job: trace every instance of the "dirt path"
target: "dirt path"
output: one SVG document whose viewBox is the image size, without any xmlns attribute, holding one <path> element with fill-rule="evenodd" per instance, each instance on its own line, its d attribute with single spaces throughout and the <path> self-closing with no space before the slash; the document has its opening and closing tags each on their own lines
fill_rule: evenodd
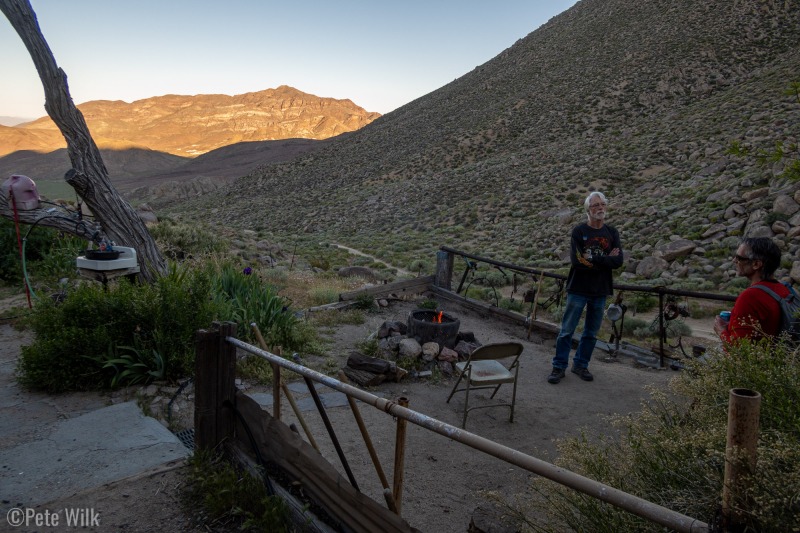
<svg viewBox="0 0 800 533">
<path fill-rule="evenodd" d="M 336 247 L 347 251 L 352 254 L 360 256 L 369 258 L 373 261 L 382 264 L 391 269 L 395 269 L 399 275 L 415 276 L 416 275 L 407 270 L 388 263 L 373 256 L 356 249 L 352 248 L 336 243 L 331 243 Z"/>
</svg>

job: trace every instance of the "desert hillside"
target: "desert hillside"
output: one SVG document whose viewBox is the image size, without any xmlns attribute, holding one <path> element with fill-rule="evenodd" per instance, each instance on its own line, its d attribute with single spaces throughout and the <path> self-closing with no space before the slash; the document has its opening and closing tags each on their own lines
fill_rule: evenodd
<svg viewBox="0 0 800 533">
<path fill-rule="evenodd" d="M 171 208 L 176 213 L 234 227 L 253 230 L 276 240 L 343 243 L 403 266 L 414 259 L 433 260 L 436 248 L 445 244 L 509 262 L 540 267 L 563 266 L 569 228 L 584 216 L 580 205 L 588 191 L 602 189 L 611 199 L 610 221 L 620 229 L 628 260 L 625 278 L 703 290 L 726 288 L 734 275 L 729 258 L 741 234 L 774 236 L 786 252 L 780 275 L 799 281 L 800 184 L 782 177 L 782 162 L 767 166 L 727 153 L 733 140 L 755 149 L 773 149 L 777 141 L 796 143 L 800 113 L 798 94 L 787 93 L 800 70 L 800 6 L 797 2 L 654 0 L 583 0 L 495 57 L 449 84 L 304 157 L 287 163 L 266 165 L 230 187 Z"/>
</svg>

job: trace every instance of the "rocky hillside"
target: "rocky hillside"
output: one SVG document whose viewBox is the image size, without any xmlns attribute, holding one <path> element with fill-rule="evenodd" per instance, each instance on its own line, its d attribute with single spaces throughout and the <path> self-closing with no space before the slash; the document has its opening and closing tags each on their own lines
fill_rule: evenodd
<svg viewBox="0 0 800 533">
<path fill-rule="evenodd" d="M 415 258 L 433 262 L 435 250 L 443 244 L 522 265 L 553 268 L 564 265 L 569 228 L 584 217 L 582 202 L 589 190 L 603 190 L 611 200 L 610 222 L 619 227 L 628 258 L 625 279 L 704 290 L 725 289 L 734 275 L 729 259 L 740 235 L 773 235 L 786 252 L 781 275 L 800 281 L 800 184 L 783 179 L 781 163 L 760 167 L 755 160 L 727 154 L 733 140 L 754 148 L 774 148 L 776 141 L 797 142 L 800 102 L 785 92 L 800 70 L 800 2 L 706 0 L 583 0 L 489 61 L 453 82 L 294 162 L 264 166 L 229 189 L 173 208 L 176 212 L 285 239 L 340 242 L 403 266 Z"/>
<path fill-rule="evenodd" d="M 83 115 L 98 146 L 105 150 L 146 149 L 186 157 L 194 157 L 234 143 L 297 138 L 308 139 L 325 139 L 358 129 L 378 118 L 380 114 L 368 112 L 351 101 L 317 97 L 286 86 L 234 96 L 220 95 L 206 95 L 186 96 L 170 95 L 150 98 L 129 103 L 118 101 L 91 101 L 78 106 Z M 22 149 L 48 153 L 67 145 L 49 116 L 32 122 L 12 127 L 0 126 L 0 157 Z"/>
</svg>

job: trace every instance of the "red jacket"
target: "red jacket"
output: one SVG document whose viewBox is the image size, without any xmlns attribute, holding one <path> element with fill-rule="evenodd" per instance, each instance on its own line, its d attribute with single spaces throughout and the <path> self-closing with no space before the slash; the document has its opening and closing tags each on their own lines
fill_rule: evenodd
<svg viewBox="0 0 800 533">
<path fill-rule="evenodd" d="M 728 343 L 741 338 L 748 338 L 756 340 L 766 335 L 771 336 L 777 335 L 780 325 L 780 307 L 778 303 L 771 295 L 760 289 L 751 286 L 744 290 L 737 298 L 733 307 L 728 327 L 720 336 L 723 341 Z M 775 281 L 762 281 L 757 283 L 768 287 L 781 297 L 787 296 L 790 292 L 782 283 Z"/>
</svg>

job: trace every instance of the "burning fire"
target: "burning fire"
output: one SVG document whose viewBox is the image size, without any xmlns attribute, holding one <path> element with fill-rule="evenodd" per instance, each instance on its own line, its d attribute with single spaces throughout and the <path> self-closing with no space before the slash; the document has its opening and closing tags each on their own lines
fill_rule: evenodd
<svg viewBox="0 0 800 533">
<path fill-rule="evenodd" d="M 432 320 L 433 323 L 442 323 L 442 319 L 443 313 L 441 310 L 436 316 L 435 314 Z"/>
</svg>

